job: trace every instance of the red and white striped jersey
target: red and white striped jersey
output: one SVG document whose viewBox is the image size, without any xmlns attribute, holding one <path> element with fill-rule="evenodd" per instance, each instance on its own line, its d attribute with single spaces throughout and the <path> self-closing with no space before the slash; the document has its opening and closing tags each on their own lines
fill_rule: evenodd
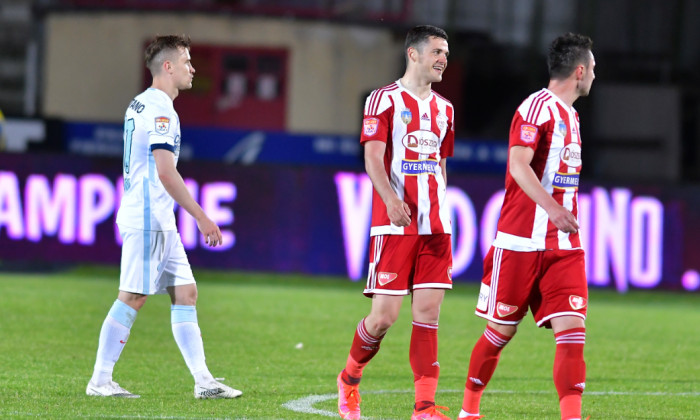
<svg viewBox="0 0 700 420">
<path fill-rule="evenodd" d="M 365 103 L 361 143 L 374 140 L 382 141 L 387 144 L 384 160 L 386 171 L 393 189 L 399 198 L 409 205 L 411 212 L 411 222 L 409 226 L 401 227 L 391 224 L 386 207 L 375 189 L 373 195 L 371 235 L 419 235 L 451 233 L 450 215 L 445 203 L 446 187 L 440 164 L 441 159 L 452 156 L 454 147 L 454 112 L 452 103 L 433 91 L 424 101 L 418 98 L 397 82 L 371 92 Z"/>
<path fill-rule="evenodd" d="M 544 189 L 560 204 L 578 218 L 578 196 L 579 176 L 582 164 L 580 128 L 578 113 L 547 89 L 543 89 L 529 96 L 518 108 L 512 121 L 509 138 L 509 147 L 518 146 L 531 147 L 534 151 L 533 159 L 530 164 Z M 577 249 L 582 247 L 578 232 L 569 234 L 558 230 L 549 219 L 546 211 L 526 195 L 509 173 L 507 169 L 505 186 L 506 191 L 498 225 L 498 230 L 494 246 L 510 250 L 523 251 L 551 249 Z"/>
</svg>

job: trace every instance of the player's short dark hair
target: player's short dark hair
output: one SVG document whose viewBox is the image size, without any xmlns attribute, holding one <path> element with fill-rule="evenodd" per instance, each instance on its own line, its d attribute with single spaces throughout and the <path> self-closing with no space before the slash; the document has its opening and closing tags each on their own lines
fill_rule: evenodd
<svg viewBox="0 0 700 420">
<path fill-rule="evenodd" d="M 405 41 L 404 48 L 405 53 L 409 47 L 413 47 L 419 50 L 421 45 L 428 41 L 432 37 L 442 38 L 447 41 L 448 37 L 447 33 L 441 28 L 429 25 L 420 25 L 414 27 L 408 31 Z M 407 53 L 406 54 L 406 60 L 408 60 Z"/>
<path fill-rule="evenodd" d="M 183 35 L 166 35 L 164 36 L 156 36 L 154 40 L 149 44 L 145 51 L 145 61 L 146 67 L 150 70 L 152 75 L 156 74 L 165 60 L 167 55 L 182 48 L 189 49 L 191 42 L 189 36 Z"/>
<path fill-rule="evenodd" d="M 593 42 L 588 36 L 569 32 L 558 37 L 551 43 L 547 58 L 550 79 L 564 79 L 570 76 L 577 66 L 581 64 L 588 67 L 590 59 L 590 51 L 592 50 Z"/>
</svg>

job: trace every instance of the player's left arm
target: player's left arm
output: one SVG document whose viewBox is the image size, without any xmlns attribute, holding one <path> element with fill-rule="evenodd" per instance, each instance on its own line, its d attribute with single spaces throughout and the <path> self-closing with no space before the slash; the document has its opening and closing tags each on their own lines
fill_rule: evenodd
<svg viewBox="0 0 700 420">
<path fill-rule="evenodd" d="M 183 179 L 177 170 L 175 163 L 174 155 L 170 150 L 164 149 L 154 149 L 152 152 L 155 160 L 159 178 L 165 189 L 172 198 L 196 220 L 199 230 L 204 236 L 208 245 L 215 246 L 222 244 L 222 237 L 220 229 L 215 222 L 210 219 L 198 203 L 194 199 L 187 188 Z"/>
<path fill-rule="evenodd" d="M 445 185 L 447 185 L 447 181 L 446 176 L 447 178 L 446 163 L 446 158 L 442 158 L 440 162 L 440 164 L 442 176 L 444 180 Z"/>
</svg>

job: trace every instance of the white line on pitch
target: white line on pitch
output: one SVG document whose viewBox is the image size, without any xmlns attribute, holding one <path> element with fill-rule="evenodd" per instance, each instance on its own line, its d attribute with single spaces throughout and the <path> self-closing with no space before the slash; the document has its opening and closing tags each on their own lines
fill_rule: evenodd
<svg viewBox="0 0 700 420">
<path fill-rule="evenodd" d="M 325 410 L 313 407 L 314 404 L 337 398 L 337 393 L 330 394 L 312 395 L 287 402 L 281 406 L 295 412 L 310 414 L 316 414 L 328 417 L 337 417 L 337 412 Z M 609 395 L 614 396 L 700 396 L 700 392 L 644 392 L 622 391 L 586 391 L 584 395 L 589 396 L 605 396 Z M 486 390 L 485 394 L 554 394 L 554 391 L 523 391 L 501 390 Z M 364 394 L 413 393 L 415 390 L 406 390 L 394 391 L 381 390 L 377 391 L 365 391 L 361 393 Z M 437 393 L 460 393 L 464 390 L 441 390 Z M 363 420 L 372 418 L 363 416 Z"/>
</svg>

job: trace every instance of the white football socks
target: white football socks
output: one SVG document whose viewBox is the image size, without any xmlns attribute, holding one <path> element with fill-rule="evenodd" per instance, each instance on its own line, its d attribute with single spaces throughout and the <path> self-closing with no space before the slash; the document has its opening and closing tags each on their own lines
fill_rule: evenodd
<svg viewBox="0 0 700 420">
<path fill-rule="evenodd" d="M 116 300 L 110 310 L 103 323 L 100 333 L 97 354 L 93 374 L 91 381 L 97 386 L 104 385 L 112 380 L 112 372 L 129 337 L 131 328 L 138 312 L 134 309 L 119 300 Z"/>
<path fill-rule="evenodd" d="M 175 340 L 191 373 L 195 379 L 195 383 L 207 383 L 214 380 L 206 365 L 201 332 L 197 322 L 196 310 L 194 306 L 178 305 L 172 305 L 171 309 L 172 329 Z"/>
</svg>

